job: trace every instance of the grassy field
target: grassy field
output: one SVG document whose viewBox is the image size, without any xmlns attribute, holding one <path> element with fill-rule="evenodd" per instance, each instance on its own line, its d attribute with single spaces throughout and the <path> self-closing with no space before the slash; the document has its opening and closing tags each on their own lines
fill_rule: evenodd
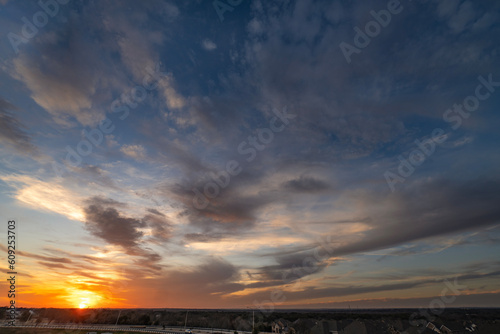
<svg viewBox="0 0 500 334">
<path fill-rule="evenodd" d="M 31 328 L 7 328 L 3 327 L 0 332 L 3 334 L 85 334 L 92 330 L 82 330 L 60 329 L 53 329 Z M 110 331 L 117 334 L 145 334 L 140 332 L 118 331 L 114 331 L 116 332 Z M 98 334 L 106 332 L 111 332 L 109 331 L 94 331 L 98 333 Z"/>
</svg>

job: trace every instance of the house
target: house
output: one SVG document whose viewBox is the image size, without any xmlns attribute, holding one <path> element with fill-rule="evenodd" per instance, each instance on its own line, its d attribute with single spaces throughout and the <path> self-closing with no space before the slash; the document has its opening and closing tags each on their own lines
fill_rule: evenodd
<svg viewBox="0 0 500 334">
<path fill-rule="evenodd" d="M 321 321 L 317 322 L 315 326 L 311 329 L 311 334 L 340 334 L 344 332 L 341 332 L 337 322 L 338 321 L 332 320 L 328 321 Z"/>
<path fill-rule="evenodd" d="M 441 327 L 439 328 L 442 333 L 451 334 L 452 334 L 452 330 L 445 326 L 445 325 L 441 325 L 443 326 L 439 326 Z"/>
<path fill-rule="evenodd" d="M 307 318 L 300 318 L 295 321 L 294 321 L 292 326 L 295 330 L 297 334 L 311 334 L 311 329 L 316 325 L 317 321 L 318 320 Z"/>
<path fill-rule="evenodd" d="M 441 332 L 433 323 L 429 322 L 428 323 L 426 327 L 438 333 L 439 334 L 441 334 Z"/>
<path fill-rule="evenodd" d="M 272 332 L 278 334 L 295 334 L 295 330 L 292 326 L 291 322 L 284 319 L 280 319 L 271 323 L 272 331 Z"/>
<path fill-rule="evenodd" d="M 355 320 L 343 328 L 343 332 L 341 333 L 348 334 L 367 334 L 367 331 L 366 326 L 364 322 L 359 320 Z"/>
</svg>

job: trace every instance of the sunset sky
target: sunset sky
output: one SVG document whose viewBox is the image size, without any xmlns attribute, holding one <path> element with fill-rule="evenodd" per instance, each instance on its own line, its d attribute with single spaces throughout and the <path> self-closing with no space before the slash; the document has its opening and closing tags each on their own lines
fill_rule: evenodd
<svg viewBox="0 0 500 334">
<path fill-rule="evenodd" d="M 477 306 L 500 306 L 500 87 L 500 1 L 445 0 L 321 1 L 222 0 L 218 1 L 41 1 L 0 0 L 0 241 L 2 277 L 7 278 L 7 220 L 17 221 L 17 305 L 27 307 L 255 308 L 261 305 L 277 308 L 394 307 L 425 307 L 442 293 L 460 295 L 446 307 Z M 0 306 L 8 305 L 6 279 L 0 279 Z"/>
</svg>

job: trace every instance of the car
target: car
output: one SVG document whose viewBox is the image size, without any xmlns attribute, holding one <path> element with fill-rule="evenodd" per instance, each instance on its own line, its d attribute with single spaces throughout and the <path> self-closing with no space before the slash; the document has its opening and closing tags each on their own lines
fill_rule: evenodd
<svg viewBox="0 0 500 334">
<path fill-rule="evenodd" d="M 186 329 L 185 332 L 187 334 L 192 334 L 192 330 L 190 329 Z"/>
</svg>

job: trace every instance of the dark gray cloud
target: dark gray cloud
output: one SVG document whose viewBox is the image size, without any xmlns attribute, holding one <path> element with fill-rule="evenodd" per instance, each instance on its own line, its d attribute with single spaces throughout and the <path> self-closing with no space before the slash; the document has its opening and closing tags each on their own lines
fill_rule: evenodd
<svg viewBox="0 0 500 334">
<path fill-rule="evenodd" d="M 143 244 L 145 240 L 144 234 L 140 229 L 148 227 L 152 228 L 152 238 L 156 241 L 167 241 L 170 237 L 170 224 L 165 218 L 154 215 L 147 215 L 142 219 L 126 217 L 116 209 L 125 206 L 123 204 L 108 198 L 94 197 L 85 201 L 86 206 L 84 209 L 86 219 L 85 226 L 88 231 L 93 235 L 111 244 L 119 246 L 129 255 L 141 257 L 139 260 L 134 260 L 136 264 L 147 267 L 154 271 L 161 270 L 162 267 L 156 264 L 162 257 Z"/>
<path fill-rule="evenodd" d="M 311 300 L 328 297 L 341 297 L 365 294 L 379 292 L 384 292 L 404 290 L 408 290 L 413 288 L 420 287 L 435 283 L 435 279 L 425 279 L 423 280 L 417 280 L 408 282 L 371 285 L 350 285 L 346 284 L 326 287 L 309 287 L 304 289 L 292 291 L 281 291 L 282 297 L 279 299 L 284 299 L 288 303 L 298 302 L 304 300 Z M 246 295 L 243 299 L 251 301 L 256 300 L 262 301 L 270 299 L 270 291 L 260 291 Z M 274 291 L 280 291 L 280 288 L 275 288 Z"/>
<path fill-rule="evenodd" d="M 329 257 L 323 257 L 315 256 L 314 248 L 289 254 L 284 254 L 275 256 L 276 265 L 266 266 L 259 268 L 259 274 L 261 279 L 260 283 L 275 284 L 287 284 L 313 274 L 318 273 L 325 269 L 328 265 L 326 261 Z"/>
<path fill-rule="evenodd" d="M 458 182 L 440 179 L 410 185 L 401 192 L 387 195 L 368 193 L 355 198 L 367 208 L 362 214 L 366 218 L 330 222 L 334 224 L 369 223 L 372 228 L 366 233 L 362 233 L 358 241 L 343 242 L 336 239 L 336 244 L 326 244 L 327 247 L 316 244 L 292 248 L 285 248 L 278 251 L 265 254 L 266 257 L 274 257 L 277 264 L 259 268 L 260 284 L 270 286 L 284 284 L 283 280 L 293 281 L 321 271 L 327 266 L 326 261 L 330 258 L 385 249 L 420 240 L 454 234 L 465 231 L 473 231 L 485 226 L 498 224 L 500 217 L 500 211 L 497 204 L 500 199 L 500 182 L 495 179 L 480 179 Z M 406 255 L 424 252 L 443 247 L 443 245 L 436 245 L 425 248 L 419 247 L 409 248 L 395 253 L 399 255 Z M 457 240 L 449 247 L 464 244 L 465 240 Z M 464 272 L 471 271 L 464 268 Z M 430 276 L 438 273 L 429 273 Z M 396 276 L 389 279 L 398 279 Z"/>
<path fill-rule="evenodd" d="M 123 203 L 107 197 L 101 196 L 94 196 L 84 201 L 84 204 L 88 206 L 92 205 L 101 206 L 105 206 L 118 207 L 122 208 L 127 206 L 127 204 Z"/>
<path fill-rule="evenodd" d="M 163 217 L 165 217 L 165 215 L 157 210 L 153 208 L 149 208 L 146 210 L 152 214 Z"/>
<path fill-rule="evenodd" d="M 327 287 L 310 287 L 296 291 L 289 291 L 283 292 L 287 302 L 292 302 L 307 299 L 307 300 L 328 297 L 340 297 L 363 294 L 378 292 L 385 292 L 403 290 L 407 290 L 419 287 L 435 284 L 437 275 L 435 272 L 432 279 L 417 279 L 410 281 L 401 283 L 379 284 L 353 285 L 346 284 L 342 285 Z M 460 275 L 447 273 L 447 275 L 440 276 L 443 281 L 447 280 L 453 282 L 458 282 L 462 289 L 467 288 L 467 281 L 486 278 L 495 278 L 500 275 L 499 271 L 486 272 Z M 269 292 L 256 292 L 247 297 L 259 300 L 269 299 Z M 407 280 L 410 274 L 386 278 L 374 278 L 377 282 L 390 280 Z M 259 283 L 252 287 L 266 286 L 266 284 Z M 269 284 L 268 286 L 276 285 L 280 284 Z"/>
<path fill-rule="evenodd" d="M 37 148 L 32 143 L 31 137 L 25 132 L 25 128 L 21 122 L 12 114 L 12 111 L 19 111 L 16 107 L 7 101 L 0 97 L 0 143 L 9 147 L 12 147 L 22 154 L 27 155 L 33 154 L 37 152 Z"/>
<path fill-rule="evenodd" d="M 143 233 L 137 230 L 145 225 L 138 219 L 130 218 L 122 216 L 114 207 L 107 207 L 97 204 L 91 204 L 85 208 L 86 222 L 86 228 L 94 235 L 112 244 L 121 246 L 125 249 L 138 247 L 138 241 L 142 238 Z"/>
<path fill-rule="evenodd" d="M 314 193 L 321 192 L 330 189 L 331 186 L 328 182 L 311 177 L 306 176 L 302 176 L 296 179 L 290 180 L 286 182 L 282 185 L 285 190 L 294 191 L 292 192 Z"/>
<path fill-rule="evenodd" d="M 372 194 L 362 200 L 366 203 L 379 203 L 384 208 L 383 212 L 365 212 L 372 220 L 373 229 L 360 241 L 340 246 L 335 249 L 334 255 L 342 255 L 387 248 L 407 242 L 447 234 L 476 229 L 480 227 L 497 224 L 500 219 L 500 209 L 497 204 L 500 200 L 500 182 L 496 179 L 488 179 L 481 178 L 473 180 L 458 182 L 452 182 L 448 180 L 433 180 L 409 186 L 400 192 L 391 194 L 381 201 L 380 195 Z"/>
<path fill-rule="evenodd" d="M 255 227 L 258 211 L 273 202 L 277 198 L 277 194 L 264 193 L 257 195 L 243 195 L 244 188 L 240 186 L 242 180 L 236 180 L 231 182 L 228 188 L 222 189 L 217 197 L 210 199 L 205 208 L 197 209 L 193 203 L 193 199 L 196 195 L 191 189 L 195 188 L 202 189 L 206 183 L 200 182 L 180 184 L 167 188 L 167 196 L 175 195 L 185 206 L 184 216 L 188 218 L 191 225 L 205 234 L 209 233 L 211 238 L 229 233 L 244 233 Z M 211 179 L 205 179 L 207 183 Z"/>
<path fill-rule="evenodd" d="M 148 214 L 143 217 L 142 220 L 144 224 L 152 229 L 152 238 L 159 242 L 167 241 L 171 238 L 172 234 L 171 227 L 171 223 L 167 220 L 163 214 L 158 212 L 153 214 Z"/>
<path fill-rule="evenodd" d="M 186 284 L 191 286 L 195 286 L 201 283 L 203 284 L 199 289 L 207 290 L 207 292 L 216 293 L 226 293 L 236 291 L 234 281 L 238 280 L 239 276 L 239 271 L 234 265 L 220 258 L 209 258 L 205 263 L 195 268 L 191 271 L 177 272 L 170 273 L 169 279 L 180 284 Z"/>
</svg>

